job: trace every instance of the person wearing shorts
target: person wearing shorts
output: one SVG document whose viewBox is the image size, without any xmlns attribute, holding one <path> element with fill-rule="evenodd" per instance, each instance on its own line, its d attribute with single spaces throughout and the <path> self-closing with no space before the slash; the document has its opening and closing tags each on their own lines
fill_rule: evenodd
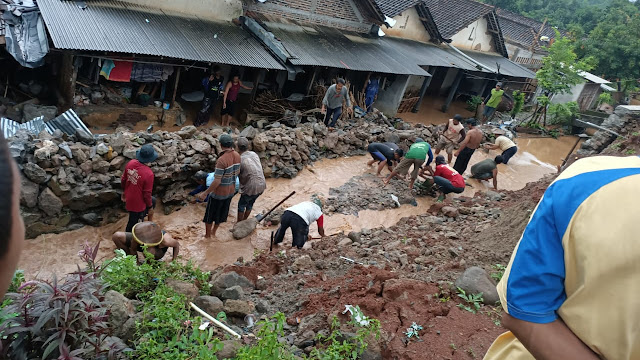
<svg viewBox="0 0 640 360">
<path fill-rule="evenodd" d="M 220 224 L 226 222 L 228 215 L 232 198 L 235 193 L 235 185 L 236 179 L 239 175 L 241 159 L 239 154 L 233 149 L 234 143 L 230 135 L 224 134 L 219 138 L 222 151 L 216 163 L 215 179 L 208 189 L 197 195 L 198 199 L 204 201 L 209 195 L 205 213 L 203 220 L 205 224 L 205 238 L 215 237 L 218 228 Z"/>
<path fill-rule="evenodd" d="M 245 220 L 249 217 L 255 202 L 258 198 L 266 189 L 266 181 L 260 159 L 256 153 L 248 150 L 249 146 L 248 138 L 240 137 L 237 141 L 238 150 L 241 156 L 241 161 L 239 179 L 241 188 L 241 196 L 238 203 L 238 209 L 237 222 Z"/>
<path fill-rule="evenodd" d="M 465 137 L 465 132 L 464 125 L 461 124 L 463 117 L 457 113 L 451 120 L 450 118 L 446 127 L 443 131 L 440 136 L 437 144 L 435 148 L 435 156 L 439 155 L 440 151 L 445 149 L 448 155 L 448 163 L 451 163 L 454 151 L 457 145 L 463 141 Z"/>
<path fill-rule="evenodd" d="M 366 165 L 371 166 L 374 162 L 378 161 L 379 165 L 377 170 L 377 174 L 379 176 L 386 163 L 389 171 L 392 171 L 394 165 L 397 165 L 397 162 L 401 159 L 404 154 L 403 150 L 398 148 L 396 144 L 390 142 L 384 143 L 378 143 L 374 142 L 369 145 L 367 150 L 372 157 L 372 159 Z"/>
<path fill-rule="evenodd" d="M 507 164 L 511 157 L 515 155 L 518 150 L 516 144 L 512 140 L 505 136 L 501 135 L 496 138 L 494 144 L 489 144 L 485 145 L 485 148 L 493 150 L 499 149 L 503 151 L 501 155 L 503 159 L 503 163 Z"/>
<path fill-rule="evenodd" d="M 237 98 L 240 88 L 247 90 L 253 89 L 252 87 L 248 87 L 244 85 L 240 80 L 238 75 L 234 75 L 231 81 L 226 84 L 223 95 L 223 104 L 221 112 L 222 120 L 221 126 L 229 126 L 231 118 L 234 117 Z"/>
<path fill-rule="evenodd" d="M 502 100 L 504 94 L 504 90 L 502 88 L 503 85 L 502 82 L 498 82 L 495 88 L 491 90 L 491 95 L 485 99 L 485 106 L 483 112 L 483 122 L 486 122 L 491 119 L 496 109 Z"/>
<path fill-rule="evenodd" d="M 286 209 L 281 218 L 280 226 L 275 234 L 274 240 L 274 244 L 282 243 L 287 229 L 291 228 L 293 239 L 292 246 L 301 249 L 309 238 L 309 227 L 312 222 L 317 222 L 318 230 L 320 236 L 324 237 L 325 235 L 323 224 L 324 220 L 322 209 L 322 203 L 317 198 L 312 201 L 303 202 Z"/>
<path fill-rule="evenodd" d="M 413 185 L 418 176 L 420 170 L 428 155 L 428 159 L 426 162 L 427 167 L 426 168 L 429 173 L 432 174 L 434 173 L 429 165 L 433 159 L 433 154 L 430 145 L 420 138 L 417 138 L 414 144 L 410 148 L 403 159 L 394 169 L 390 175 L 384 180 L 385 186 L 394 177 L 398 175 L 406 176 L 408 173 L 412 165 L 413 167 L 409 187 L 410 191 L 413 189 Z"/>
<path fill-rule="evenodd" d="M 473 117 L 466 120 L 469 130 L 466 134 L 464 141 L 460 145 L 460 149 L 455 152 L 456 160 L 453 167 L 459 174 L 463 175 L 467 168 L 469 162 L 476 149 L 479 147 L 484 137 L 483 133 L 477 126 L 477 121 Z"/>
</svg>

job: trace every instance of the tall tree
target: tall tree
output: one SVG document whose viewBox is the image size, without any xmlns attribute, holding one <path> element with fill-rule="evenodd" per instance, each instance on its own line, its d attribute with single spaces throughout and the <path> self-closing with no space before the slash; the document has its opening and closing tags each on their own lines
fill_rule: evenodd
<svg viewBox="0 0 640 360">
<path fill-rule="evenodd" d="M 556 39 L 552 45 L 546 49 L 550 52 L 542 60 L 542 67 L 536 74 L 539 86 L 549 93 L 565 93 L 570 91 L 571 87 L 584 81 L 580 73 L 591 70 L 593 61 L 591 57 L 579 60 L 574 50 L 572 42 L 569 38 L 561 36 L 556 29 Z"/>
</svg>

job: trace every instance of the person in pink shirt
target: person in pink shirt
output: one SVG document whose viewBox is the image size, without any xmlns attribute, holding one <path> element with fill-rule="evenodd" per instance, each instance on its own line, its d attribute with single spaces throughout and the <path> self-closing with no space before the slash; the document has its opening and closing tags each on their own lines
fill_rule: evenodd
<svg viewBox="0 0 640 360">
<path fill-rule="evenodd" d="M 227 83 L 224 90 L 223 101 L 223 105 L 221 113 L 222 117 L 222 121 L 221 125 L 224 127 L 229 126 L 231 118 L 234 117 L 237 97 L 241 87 L 246 90 L 251 90 L 254 88 L 245 86 L 240 80 L 238 75 L 233 76 L 231 81 Z"/>
</svg>

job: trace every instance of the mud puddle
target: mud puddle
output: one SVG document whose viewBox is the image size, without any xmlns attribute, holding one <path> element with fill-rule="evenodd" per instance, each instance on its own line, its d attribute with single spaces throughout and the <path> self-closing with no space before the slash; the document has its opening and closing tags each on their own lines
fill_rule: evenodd
<svg viewBox="0 0 640 360">
<path fill-rule="evenodd" d="M 201 221 L 205 210 L 203 204 L 190 204 L 169 215 L 164 215 L 161 208 L 156 210 L 155 221 L 181 242 L 180 254 L 186 259 L 190 259 L 205 269 L 213 269 L 219 265 L 234 263 L 240 256 L 249 261 L 256 252 L 268 249 L 270 234 L 275 228 L 259 226 L 254 234 L 242 240 L 234 240 L 229 232 L 236 218 L 235 210 L 239 196 L 235 196 L 228 221 L 219 228 L 216 239 L 204 240 L 204 227 Z M 114 232 L 124 229 L 127 220 L 125 216 L 117 222 L 96 228 L 87 226 L 79 230 L 58 234 L 47 234 L 26 242 L 19 268 L 25 270 L 25 275 L 29 278 L 39 277 L 46 278 L 53 272 L 60 274 L 75 270 L 79 260 L 77 254 L 85 242 L 92 244 L 101 241 L 99 257 L 111 258 L 114 248 L 110 239 Z M 266 211 L 295 189 L 296 194 L 282 205 L 287 207 L 309 199 L 312 194 L 319 193 L 328 198 L 329 189 L 339 187 L 355 176 L 375 174 L 375 168 L 366 165 L 370 158 L 366 156 L 323 160 L 304 170 L 295 179 L 268 179 L 268 190 L 257 200 L 253 215 Z M 569 136 L 567 139 L 518 139 L 518 145 L 521 149 L 508 166 L 500 165 L 499 190 L 517 190 L 523 188 L 527 182 L 531 182 L 556 171 L 556 163 L 550 164 L 538 159 L 538 153 L 543 160 L 551 161 L 564 157 L 575 140 Z M 325 228 L 327 235 L 341 232 L 358 231 L 363 228 L 389 227 L 397 223 L 401 218 L 426 212 L 434 199 L 429 197 L 417 197 L 417 207 L 407 204 L 394 209 L 378 210 L 366 209 L 358 212 L 358 216 L 334 213 L 326 215 Z M 476 191 L 487 189 L 487 185 L 470 179 L 471 186 L 461 195 L 473 196 Z M 471 160 L 471 164 L 486 158 L 496 156 L 495 152 L 477 151 Z M 311 225 L 311 234 L 317 234 L 317 226 Z M 289 232 L 284 244 L 291 241 Z M 168 253 L 165 261 L 172 257 Z"/>
</svg>

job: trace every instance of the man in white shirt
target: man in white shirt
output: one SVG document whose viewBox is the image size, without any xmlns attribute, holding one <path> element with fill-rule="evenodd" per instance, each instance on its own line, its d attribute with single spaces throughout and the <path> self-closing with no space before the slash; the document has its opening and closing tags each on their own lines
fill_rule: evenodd
<svg viewBox="0 0 640 360">
<path fill-rule="evenodd" d="M 451 120 L 450 118 L 446 127 L 443 131 L 440 136 L 437 144 L 435 148 L 435 155 L 437 156 L 443 148 L 445 149 L 448 155 L 448 163 L 452 163 L 453 152 L 457 144 L 461 143 L 465 138 L 466 134 L 464 129 L 464 125 L 460 123 L 463 119 L 462 115 L 456 114 Z"/>
<path fill-rule="evenodd" d="M 489 144 L 485 145 L 485 148 L 493 150 L 500 149 L 502 152 L 503 164 L 507 164 L 510 158 L 516 154 L 517 150 L 517 146 L 512 140 L 502 134 L 495 139 L 495 144 Z"/>
<path fill-rule="evenodd" d="M 324 219 L 321 206 L 322 202 L 318 199 L 314 197 L 313 201 L 309 201 L 303 202 L 286 209 L 281 218 L 280 226 L 275 234 L 274 244 L 280 244 L 283 240 L 287 229 L 291 228 L 293 239 L 292 245 L 300 249 L 304 246 L 305 242 L 310 239 L 309 232 L 309 227 L 312 222 L 317 222 L 319 235 L 323 237 L 325 236 L 323 225 Z"/>
</svg>

